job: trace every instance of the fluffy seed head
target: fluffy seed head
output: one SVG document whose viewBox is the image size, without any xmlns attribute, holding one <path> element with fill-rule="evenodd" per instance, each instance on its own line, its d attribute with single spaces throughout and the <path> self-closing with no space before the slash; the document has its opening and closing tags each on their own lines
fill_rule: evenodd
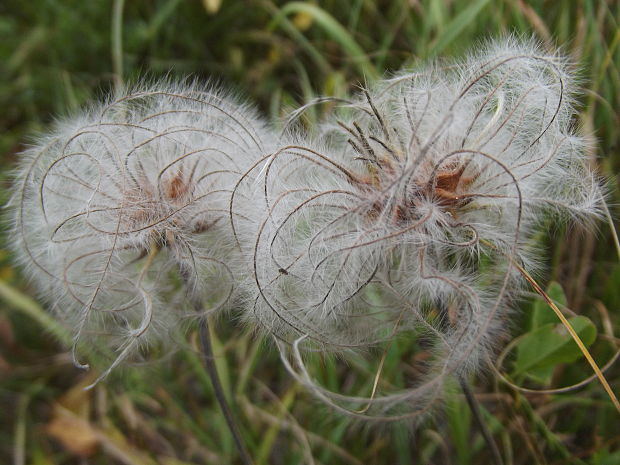
<svg viewBox="0 0 620 465">
<path fill-rule="evenodd" d="M 254 111 L 215 87 L 161 82 L 150 86 L 140 86 L 74 117 L 58 123 L 53 131 L 24 153 L 15 181 L 16 193 L 12 201 L 16 250 L 44 296 L 67 324 L 74 328 L 76 344 L 85 336 L 105 338 L 116 354 L 114 365 L 143 345 L 169 332 L 191 312 L 185 310 L 184 301 L 188 297 L 205 303 L 211 312 L 230 301 L 233 285 L 233 266 L 237 258 L 229 227 L 228 206 L 231 186 L 254 158 L 260 155 L 271 136 Z"/>
<path fill-rule="evenodd" d="M 534 230 L 554 219 L 587 223 L 600 214 L 601 186 L 586 160 L 588 142 L 575 130 L 573 103 L 574 79 L 564 58 L 543 53 L 534 43 L 508 39 L 498 43 L 490 43 L 460 62 L 437 64 L 381 82 L 341 109 L 334 118 L 321 126 L 312 140 L 293 140 L 251 173 L 265 204 L 252 243 L 256 299 L 250 315 L 280 338 L 293 342 L 297 368 L 289 366 L 296 376 L 329 401 L 336 399 L 314 385 L 303 366 L 299 348 L 312 342 L 335 350 L 372 345 L 406 331 L 434 356 L 426 366 L 427 375 L 412 392 L 371 403 L 380 415 L 399 412 L 403 405 L 411 405 L 413 414 L 423 413 L 438 397 L 443 380 L 451 373 L 467 374 L 486 365 L 505 333 L 509 313 L 521 282 L 513 264 L 517 263 L 531 271 L 537 264 L 531 242 Z"/>
</svg>

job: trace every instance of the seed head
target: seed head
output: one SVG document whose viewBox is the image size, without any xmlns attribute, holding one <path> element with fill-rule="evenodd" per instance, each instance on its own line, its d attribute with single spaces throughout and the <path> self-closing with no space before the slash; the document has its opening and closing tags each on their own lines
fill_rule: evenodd
<svg viewBox="0 0 620 465">
<path fill-rule="evenodd" d="M 462 61 L 436 64 L 379 83 L 336 112 L 309 140 L 298 139 L 278 151 L 252 172 L 263 198 L 262 216 L 252 241 L 256 299 L 250 315 L 278 337 L 292 343 L 298 369 L 288 365 L 299 380 L 311 386 L 319 396 L 330 401 L 343 399 L 316 386 L 303 367 L 299 348 L 312 342 L 336 350 L 371 346 L 407 331 L 433 357 L 413 391 L 371 402 L 378 415 L 397 414 L 408 404 L 412 415 L 422 414 L 439 398 L 443 381 L 451 374 L 465 375 L 486 366 L 506 332 L 509 316 L 521 284 L 514 263 L 532 271 L 539 264 L 531 242 L 534 232 L 554 219 L 587 224 L 599 215 L 603 191 L 587 160 L 589 142 L 575 131 L 573 101 L 576 80 L 564 58 L 543 53 L 533 42 L 508 39 L 498 43 L 491 42 Z"/>
<path fill-rule="evenodd" d="M 16 193 L 12 201 L 16 247 L 19 256 L 45 299 L 49 301 L 62 320 L 74 329 L 76 346 L 85 336 L 103 338 L 116 353 L 113 366 L 152 340 L 160 340 L 190 314 L 183 303 L 188 297 L 204 303 L 208 311 L 214 311 L 229 302 L 233 292 L 233 268 L 237 257 L 229 226 L 228 207 L 231 187 L 254 159 L 260 156 L 269 137 L 265 126 L 252 109 L 211 85 L 160 83 L 149 86 L 139 86 L 67 120 L 57 123 L 55 129 L 24 153 L 15 180 Z"/>
</svg>

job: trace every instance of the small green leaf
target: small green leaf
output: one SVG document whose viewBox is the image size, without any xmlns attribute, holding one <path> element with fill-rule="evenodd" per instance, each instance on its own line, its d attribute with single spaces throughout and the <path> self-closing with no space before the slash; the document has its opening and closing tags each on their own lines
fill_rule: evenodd
<svg viewBox="0 0 620 465">
<path fill-rule="evenodd" d="M 535 329 L 550 323 L 557 323 L 558 319 L 554 312 L 544 300 L 542 297 L 538 297 L 534 302 L 532 312 L 530 328 Z M 558 282 L 551 282 L 546 291 L 548 295 L 556 304 L 560 308 L 567 307 L 567 299 L 562 287 Z"/>
<path fill-rule="evenodd" d="M 555 365 L 551 365 L 549 366 L 535 367 L 528 370 L 526 374 L 529 378 L 543 385 L 549 385 L 555 369 Z"/>
<path fill-rule="evenodd" d="M 549 323 L 526 333 L 517 346 L 517 357 L 515 362 L 513 376 L 525 375 L 534 379 L 545 383 L 549 381 L 554 368 L 561 363 L 571 363 L 579 359 L 583 355 L 563 324 L 555 324 Z M 594 325 L 587 317 L 581 316 L 570 318 L 569 322 L 586 347 L 592 344 L 596 337 L 596 329 Z"/>
</svg>

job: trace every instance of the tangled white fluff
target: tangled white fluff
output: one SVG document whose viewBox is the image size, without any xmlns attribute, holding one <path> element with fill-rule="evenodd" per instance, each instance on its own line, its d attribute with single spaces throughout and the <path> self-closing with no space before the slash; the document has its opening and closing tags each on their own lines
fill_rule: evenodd
<svg viewBox="0 0 620 465">
<path fill-rule="evenodd" d="M 369 416 L 413 417 L 425 412 L 442 393 L 440 386 L 449 374 L 463 375 L 484 368 L 507 331 L 509 314 L 522 282 L 514 264 L 531 271 L 538 265 L 540 253 L 533 250 L 532 234 L 551 217 L 585 224 L 600 215 L 601 187 L 586 158 L 587 140 L 577 134 L 573 126 L 573 79 L 563 58 L 542 54 L 533 43 L 508 40 L 488 45 L 463 61 L 434 65 L 381 82 L 341 109 L 332 120 L 320 125 L 312 138 L 298 136 L 251 170 L 235 192 L 254 187 L 259 210 L 254 204 L 256 232 L 244 240 L 254 268 L 253 303 L 248 315 L 283 340 L 293 344 L 294 364 L 288 363 L 286 344 L 281 344 L 287 368 L 325 400 L 343 402 L 345 398 L 316 386 L 303 364 L 301 346 L 337 351 L 373 346 L 406 331 L 433 355 L 425 376 L 412 390 L 378 399 L 348 399 L 352 407 L 339 409 L 355 415 L 360 406 L 371 405 Z"/>
<path fill-rule="evenodd" d="M 229 227 L 228 210 L 230 187 L 252 161 L 266 151 L 273 138 L 253 109 L 216 88 L 187 83 L 161 82 L 145 88 L 141 86 L 107 102 L 97 105 L 77 117 L 58 123 L 53 131 L 24 153 L 15 181 L 15 195 L 12 201 L 17 247 L 21 261 L 61 319 L 73 328 L 76 348 L 85 336 L 105 338 L 117 354 L 111 368 L 153 339 L 159 340 L 188 315 L 181 303 L 188 294 L 213 311 L 232 299 L 237 256 Z M 175 295 L 174 274 L 184 282 L 181 296 Z"/>
<path fill-rule="evenodd" d="M 110 369 L 151 337 L 159 337 L 186 315 L 174 309 L 174 272 L 181 276 L 184 292 L 216 309 L 234 301 L 243 307 L 245 318 L 276 337 L 287 369 L 327 403 L 353 416 L 392 419 L 420 417 L 441 397 L 441 384 L 452 374 L 464 375 L 484 368 L 503 337 L 521 282 L 514 263 L 531 271 L 540 263 L 531 236 L 552 218 L 588 224 L 599 215 L 602 198 L 601 184 L 587 162 L 588 141 L 574 129 L 573 93 L 575 79 L 563 57 L 545 54 L 532 42 L 510 39 L 489 43 L 462 61 L 438 63 L 380 82 L 337 110 L 308 134 L 292 131 L 280 138 L 249 108 L 213 87 L 203 90 L 195 85 L 157 84 L 145 90 L 136 89 L 62 124 L 25 153 L 17 175 L 13 205 L 17 248 L 24 264 L 58 314 L 73 327 L 77 343 L 86 333 L 107 336 L 118 354 Z M 432 354 L 424 376 L 408 391 L 371 399 L 345 397 L 316 385 L 305 367 L 301 349 L 340 351 L 361 350 L 392 340 L 399 333 L 407 333 Z"/>
</svg>

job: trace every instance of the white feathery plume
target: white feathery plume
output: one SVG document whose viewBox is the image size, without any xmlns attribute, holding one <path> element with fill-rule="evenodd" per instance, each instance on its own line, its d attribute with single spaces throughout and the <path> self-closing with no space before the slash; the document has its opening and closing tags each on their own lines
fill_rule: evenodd
<svg viewBox="0 0 620 465">
<path fill-rule="evenodd" d="M 42 293 L 65 323 L 75 328 L 75 348 L 85 336 L 103 338 L 116 352 L 115 360 L 102 376 L 131 354 L 172 329 L 190 313 L 182 311 L 185 299 L 204 302 L 209 312 L 224 307 L 235 297 L 245 297 L 246 317 L 277 338 L 286 368 L 334 408 L 357 417 L 384 420 L 421 418 L 440 400 L 444 381 L 451 375 L 465 376 L 486 366 L 503 335 L 522 282 L 514 263 L 531 272 L 539 265 L 531 235 L 552 219 L 589 225 L 600 213 L 604 190 L 586 160 L 588 141 L 574 129 L 574 77 L 563 57 L 543 53 L 534 42 L 507 39 L 487 44 L 466 59 L 448 64 L 437 64 L 378 83 L 308 135 L 290 132 L 280 141 L 252 109 L 214 87 L 161 83 L 143 89 L 137 88 L 62 123 L 23 154 L 12 201 L 16 250 Z M 426 375 L 407 391 L 368 399 L 343 396 L 318 387 L 304 365 L 302 350 L 358 351 L 388 343 L 401 332 L 415 338 L 432 356 L 425 367 Z"/>
<path fill-rule="evenodd" d="M 63 323 L 73 328 L 75 336 L 74 354 L 84 339 L 103 338 L 115 352 L 115 360 L 102 377 L 139 347 L 161 339 L 183 319 L 194 314 L 183 304 L 187 297 L 204 303 L 207 312 L 212 312 L 230 302 L 234 288 L 234 270 L 239 259 L 231 232 L 228 206 L 231 189 L 237 179 L 273 142 L 273 137 L 252 108 L 212 85 L 160 82 L 150 85 L 139 85 L 74 117 L 63 121 L 24 153 L 15 180 L 15 195 L 11 202 L 16 247 L 20 260 L 36 283 L 42 296 L 49 301 Z"/>
<path fill-rule="evenodd" d="M 254 300 L 246 314 L 278 338 L 291 344 L 296 367 L 287 361 L 287 344 L 280 343 L 285 363 L 294 376 L 335 407 L 359 417 L 375 415 L 379 419 L 420 417 L 440 398 L 444 381 L 451 374 L 463 376 L 485 367 L 506 332 L 509 314 L 522 282 L 513 263 L 534 271 L 539 263 L 531 241 L 533 232 L 552 219 L 588 224 L 601 213 L 602 187 L 586 160 L 588 141 L 575 130 L 573 100 L 575 78 L 562 56 L 543 53 L 535 43 L 511 38 L 489 43 L 462 61 L 433 65 L 379 83 L 352 104 L 342 106 L 340 116 L 322 125 L 311 139 L 291 135 L 291 142 L 252 167 L 236 187 L 231 207 L 234 211 L 236 194 L 255 198 L 254 212 L 244 212 L 243 218 L 253 218 L 254 231 L 246 227 L 245 251 L 252 256 Z M 340 350 L 370 347 L 407 330 L 433 355 L 424 378 L 410 391 L 373 399 L 345 398 L 316 386 L 303 364 L 300 347 Z M 338 406 L 348 399 L 351 409 Z"/>
</svg>

